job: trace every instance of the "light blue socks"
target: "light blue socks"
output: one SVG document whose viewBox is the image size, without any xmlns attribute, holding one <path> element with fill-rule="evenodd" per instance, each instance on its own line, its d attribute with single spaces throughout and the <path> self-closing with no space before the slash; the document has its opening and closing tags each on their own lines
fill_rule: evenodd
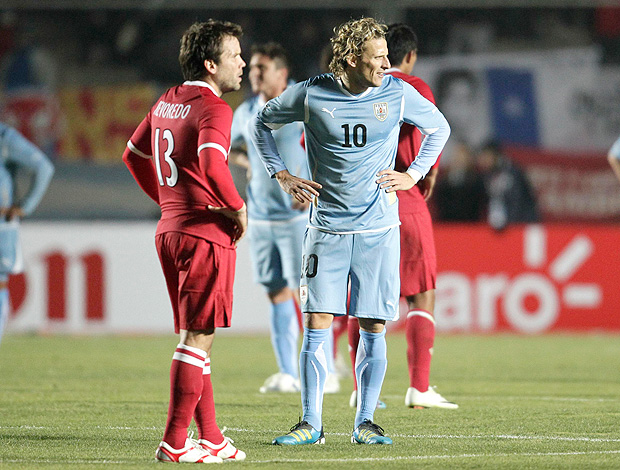
<svg viewBox="0 0 620 470">
<path fill-rule="evenodd" d="M 357 352 L 355 369 L 359 396 L 354 429 L 356 429 L 364 420 L 368 419 L 372 421 L 379 397 L 387 366 L 387 352 L 385 336 L 386 330 L 380 333 L 371 333 L 360 329 L 360 339 Z"/>
<path fill-rule="evenodd" d="M 303 416 L 303 420 L 307 421 L 315 430 L 320 431 L 322 427 L 322 414 L 323 390 L 328 373 L 327 356 L 329 352 L 327 345 L 331 333 L 331 329 L 312 329 L 304 328 L 304 335 L 302 349 L 300 355 L 301 393 Z"/>
<path fill-rule="evenodd" d="M 278 366 L 280 372 L 288 374 L 298 379 L 298 343 L 299 329 L 294 300 L 292 299 L 276 304 L 271 304 L 271 339 Z"/>
</svg>

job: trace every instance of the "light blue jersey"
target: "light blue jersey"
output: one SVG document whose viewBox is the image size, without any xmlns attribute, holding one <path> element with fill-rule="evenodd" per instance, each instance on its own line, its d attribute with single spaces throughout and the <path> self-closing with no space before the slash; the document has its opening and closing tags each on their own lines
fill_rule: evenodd
<svg viewBox="0 0 620 470">
<path fill-rule="evenodd" d="M 251 126 L 257 113 L 261 110 L 264 104 L 259 97 L 254 97 L 241 104 L 236 110 L 234 114 L 231 132 L 231 141 L 233 149 L 245 144 L 252 172 L 252 176 L 247 189 L 248 199 L 248 214 L 251 219 L 282 221 L 299 217 L 302 213 L 292 208 L 292 197 L 282 190 L 276 180 L 267 173 L 255 147 L 251 140 Z M 301 123 L 292 123 L 274 132 L 274 138 L 283 158 L 284 163 L 295 175 L 305 179 L 309 178 L 308 166 L 305 151 L 299 142 L 304 128 Z"/>
<path fill-rule="evenodd" d="M 53 175 L 53 165 L 43 153 L 13 128 L 0 123 L 0 208 L 7 209 L 18 204 L 26 216 L 31 214 L 39 203 Z M 9 273 L 18 271 L 19 259 L 19 249 L 17 232 L 18 228 L 18 220 L 7 222 L 4 216 L 0 216 L 0 281 L 5 280 Z M 33 173 L 33 180 L 29 189 L 22 199 L 16 204 L 14 200 L 14 173 L 9 170 L 9 166 L 26 169 Z"/>
<path fill-rule="evenodd" d="M 619 137 L 612 146 L 610 150 L 609 151 L 609 155 L 610 155 L 619 160 L 620 160 L 620 137 Z"/>
<path fill-rule="evenodd" d="M 270 131 L 290 122 L 299 121 L 304 123 L 309 165 L 312 179 L 322 185 L 319 196 L 311 207 L 310 227 L 333 233 L 351 233 L 382 230 L 399 224 L 397 197 L 380 189 L 376 182 L 378 171 L 394 168 L 400 127 L 403 122 L 414 125 L 426 135 L 417 157 L 408 170 L 415 174 L 424 176 L 435 162 L 449 136 L 449 125 L 441 112 L 410 85 L 399 79 L 386 74 L 380 87 L 371 87 L 361 94 L 353 95 L 331 74 L 324 74 L 290 87 L 280 96 L 268 102 L 257 116 L 252 137 L 270 176 L 285 169 L 295 175 L 295 168 L 289 168 L 280 155 Z"/>
</svg>

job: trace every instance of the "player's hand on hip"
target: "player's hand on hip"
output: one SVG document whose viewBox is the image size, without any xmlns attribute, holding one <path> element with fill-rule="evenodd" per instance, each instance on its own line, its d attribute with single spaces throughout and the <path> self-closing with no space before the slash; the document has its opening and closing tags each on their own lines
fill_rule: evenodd
<svg viewBox="0 0 620 470">
<path fill-rule="evenodd" d="M 0 214 L 7 220 L 5 221 L 10 221 L 16 219 L 22 219 L 25 215 L 23 211 L 20 207 L 16 206 L 13 206 L 5 208 L 0 208 Z"/>
<path fill-rule="evenodd" d="M 313 196 L 319 197 L 319 194 L 317 190 L 322 188 L 321 184 L 313 181 L 300 178 L 290 174 L 287 170 L 283 170 L 275 174 L 275 176 L 282 189 L 287 193 L 291 195 L 298 201 L 301 203 L 310 203 Z"/>
<path fill-rule="evenodd" d="M 233 238 L 235 242 L 235 246 L 242 239 L 245 234 L 247 230 L 248 223 L 247 212 L 246 204 L 244 203 L 241 209 L 237 211 L 233 211 L 229 209 L 222 207 L 207 206 L 209 210 L 214 212 L 219 213 L 232 220 L 234 224 L 234 233 Z"/>
<path fill-rule="evenodd" d="M 421 180 L 417 183 L 424 199 L 427 201 L 429 200 L 433 193 L 434 189 L 437 179 L 437 174 L 438 172 L 436 168 L 431 168 L 425 178 Z"/>
<path fill-rule="evenodd" d="M 409 190 L 417 183 L 408 173 L 400 172 L 391 169 L 387 169 L 379 172 L 376 176 L 380 177 L 375 182 L 381 186 L 379 187 L 387 192 L 392 192 L 400 190 Z"/>
</svg>

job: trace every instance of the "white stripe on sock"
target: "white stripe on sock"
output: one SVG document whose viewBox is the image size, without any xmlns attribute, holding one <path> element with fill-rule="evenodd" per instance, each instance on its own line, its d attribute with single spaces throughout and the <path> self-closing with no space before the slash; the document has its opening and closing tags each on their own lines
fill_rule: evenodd
<svg viewBox="0 0 620 470">
<path fill-rule="evenodd" d="M 429 320 L 435 325 L 435 321 L 433 316 L 429 313 L 423 310 L 419 310 L 415 309 L 417 310 L 412 310 L 407 313 L 407 318 L 409 318 L 416 315 L 419 316 L 423 317 Z"/>
<path fill-rule="evenodd" d="M 206 360 L 207 358 L 207 352 L 199 348 L 193 347 L 181 343 L 177 345 L 177 349 L 183 349 L 189 351 L 202 357 Z"/>
<path fill-rule="evenodd" d="M 203 360 L 197 359 L 196 357 L 178 352 L 175 351 L 174 355 L 173 356 L 173 360 L 177 360 L 181 362 L 183 362 L 199 367 L 204 370 L 204 368 L 205 364 Z"/>
</svg>

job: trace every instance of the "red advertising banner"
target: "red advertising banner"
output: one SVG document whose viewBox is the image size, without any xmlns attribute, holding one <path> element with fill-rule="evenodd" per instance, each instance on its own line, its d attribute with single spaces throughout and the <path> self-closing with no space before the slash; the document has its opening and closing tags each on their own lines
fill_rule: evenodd
<svg viewBox="0 0 620 470">
<path fill-rule="evenodd" d="M 502 232 L 495 232 L 484 224 L 439 224 L 435 226 L 438 268 L 435 314 L 437 331 L 455 333 L 485 333 L 512 332 L 526 334 L 565 332 L 620 332 L 620 224 L 581 225 L 553 224 L 513 226 Z M 10 287 L 12 311 L 8 329 L 15 332 L 33 332 L 94 334 L 103 333 L 168 333 L 172 328 L 170 308 L 165 284 L 152 245 L 155 222 L 62 223 L 26 222 L 22 227 L 25 272 L 21 275 L 11 277 Z M 238 246 L 233 311 L 233 333 L 268 333 L 269 303 L 260 286 L 251 277 L 249 243 L 245 240 Z M 401 320 L 396 327 L 403 327 L 407 309 L 401 309 Z"/>
<path fill-rule="evenodd" d="M 483 225 L 436 225 L 435 232 L 439 270 L 435 313 L 438 329 L 445 331 L 487 332 L 508 331 L 535 333 L 566 331 L 620 331 L 620 227 L 609 225 L 589 225 L 579 226 L 546 224 L 515 226 L 498 233 Z"/>
<path fill-rule="evenodd" d="M 573 153 L 520 147 L 513 147 L 505 150 L 508 155 L 525 169 L 535 190 L 544 222 L 586 221 L 599 222 L 620 221 L 620 185 L 610 167 L 604 154 Z"/>
</svg>

